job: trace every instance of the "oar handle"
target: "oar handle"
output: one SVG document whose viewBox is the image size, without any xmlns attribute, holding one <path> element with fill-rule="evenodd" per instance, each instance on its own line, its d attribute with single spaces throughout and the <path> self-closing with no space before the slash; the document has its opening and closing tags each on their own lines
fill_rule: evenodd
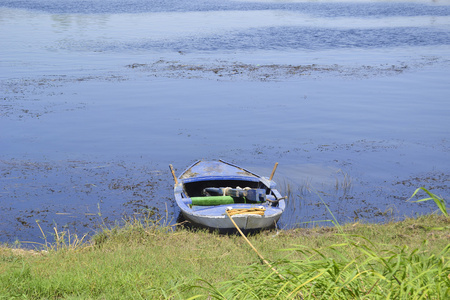
<svg viewBox="0 0 450 300">
<path fill-rule="evenodd" d="M 169 164 L 170 169 L 174 179 L 176 185 L 177 183 L 178 185 L 178 180 L 175 174 L 174 168 L 173 168 L 172 164 Z"/>
<path fill-rule="evenodd" d="M 278 162 L 276 162 L 272 171 L 271 175 L 270 176 L 270 180 L 274 179 L 273 178 L 278 165 Z"/>
</svg>

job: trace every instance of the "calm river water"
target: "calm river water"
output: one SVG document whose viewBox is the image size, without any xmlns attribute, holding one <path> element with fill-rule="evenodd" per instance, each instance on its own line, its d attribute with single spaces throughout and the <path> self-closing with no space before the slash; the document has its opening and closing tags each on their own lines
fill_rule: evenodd
<svg viewBox="0 0 450 300">
<path fill-rule="evenodd" d="M 290 195 L 287 211 L 278 224 L 282 229 L 324 223 L 331 219 L 326 203 L 339 222 L 383 222 L 435 211 L 434 203 L 406 202 L 417 187 L 423 186 L 449 200 L 450 181 L 450 0 L 357 1 L 257 0 L 249 1 L 205 0 L 201 1 L 89 0 L 0 0 L 0 242 L 28 241 L 43 242 L 40 226 L 49 239 L 54 227 L 81 235 L 94 233 L 100 225 L 110 226 L 126 218 L 147 215 L 175 224 L 179 212 L 174 204 L 168 163 L 174 164 L 178 174 L 197 159 L 225 159 L 268 177 L 275 162 L 280 162 L 275 178 L 282 192 Z"/>
</svg>

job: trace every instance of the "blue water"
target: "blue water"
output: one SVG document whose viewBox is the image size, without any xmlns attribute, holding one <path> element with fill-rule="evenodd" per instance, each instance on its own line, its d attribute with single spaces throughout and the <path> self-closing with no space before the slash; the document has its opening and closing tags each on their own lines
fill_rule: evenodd
<svg viewBox="0 0 450 300">
<path fill-rule="evenodd" d="M 418 186 L 423 186 L 448 199 L 450 175 L 449 153 L 450 119 L 450 6 L 448 1 L 353 1 L 338 3 L 334 1 L 45 1 L 0 1 L 0 242 L 44 241 L 37 222 L 50 236 L 54 226 L 79 234 L 92 234 L 101 225 L 111 226 L 124 218 L 148 214 L 174 224 L 179 212 L 173 202 L 172 179 L 167 166 L 172 163 L 179 173 L 197 159 L 223 158 L 268 177 L 275 162 L 280 162 L 275 178 L 281 191 L 290 195 L 288 208 L 278 225 L 285 229 L 331 219 L 324 202 L 340 222 L 352 222 L 362 219 L 371 222 L 383 222 L 435 211 L 434 204 L 405 202 Z"/>
</svg>

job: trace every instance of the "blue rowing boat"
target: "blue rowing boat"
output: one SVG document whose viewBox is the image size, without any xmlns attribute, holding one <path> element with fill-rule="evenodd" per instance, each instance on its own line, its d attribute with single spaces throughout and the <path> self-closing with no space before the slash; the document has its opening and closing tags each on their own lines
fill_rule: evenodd
<svg viewBox="0 0 450 300">
<path fill-rule="evenodd" d="M 199 160 L 189 167 L 177 178 L 172 166 L 170 166 L 175 181 L 174 190 L 174 196 L 184 218 L 195 225 L 215 229 L 231 229 L 236 228 L 230 218 L 243 230 L 253 230 L 274 227 L 285 209 L 285 199 L 276 188 L 276 184 L 272 179 L 277 166 L 276 164 L 269 179 L 259 176 L 245 169 L 221 160 L 215 161 L 207 161 Z"/>
</svg>

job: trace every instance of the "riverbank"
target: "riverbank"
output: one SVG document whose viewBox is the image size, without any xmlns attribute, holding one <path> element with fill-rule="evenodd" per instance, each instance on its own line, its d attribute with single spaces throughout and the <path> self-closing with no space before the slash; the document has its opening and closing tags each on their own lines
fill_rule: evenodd
<svg viewBox="0 0 450 300">
<path fill-rule="evenodd" d="M 305 298 L 319 298 L 334 295 L 338 298 L 350 297 L 374 299 L 380 297 L 415 295 L 448 296 L 450 289 L 450 255 L 448 251 L 450 239 L 450 219 L 443 216 L 429 215 L 385 224 L 372 224 L 356 223 L 333 227 L 322 227 L 281 231 L 265 231 L 248 237 L 251 242 L 265 259 L 269 261 L 277 271 L 278 275 L 262 262 L 240 235 L 220 235 L 203 231 L 175 230 L 171 227 L 161 227 L 148 220 L 130 220 L 123 226 L 104 230 L 87 242 L 63 232 L 55 232 L 57 243 L 48 245 L 44 251 L 33 251 L 4 247 L 0 247 L 0 293 L 4 298 L 97 299 L 131 298 L 158 299 L 186 299 L 200 294 L 200 299 L 245 297 L 254 298 L 293 297 L 300 294 Z"/>
</svg>

